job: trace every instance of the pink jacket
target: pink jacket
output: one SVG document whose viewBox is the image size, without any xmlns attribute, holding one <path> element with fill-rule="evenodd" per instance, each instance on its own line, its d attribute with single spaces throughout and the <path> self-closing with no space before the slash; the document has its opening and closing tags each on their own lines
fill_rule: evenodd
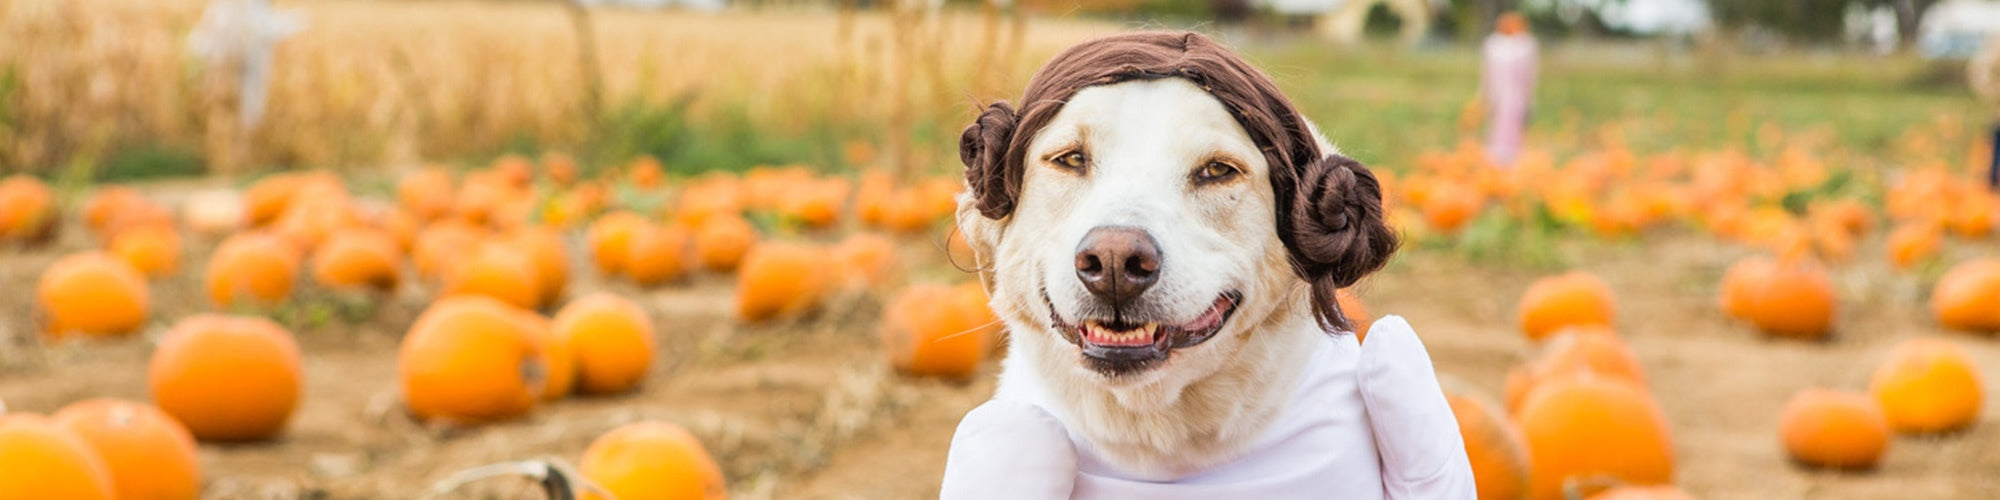
<svg viewBox="0 0 2000 500">
<path fill-rule="evenodd" d="M 1243 458 L 1169 483 L 1137 480 L 1102 460 L 1087 442 L 1034 402 L 1038 395 L 1001 396 L 969 412 L 959 426 L 949 454 L 941 498 L 946 499 L 1100 499 L 1137 498 L 1162 500 L 1239 498 L 1263 500 L 1347 498 L 1360 499 L 1475 499 L 1474 479 L 1454 416 L 1440 389 L 1426 350 L 1406 321 L 1391 315 L 1374 322 L 1365 346 L 1350 336 L 1327 337 L 1317 348 L 1289 406 Z"/>
</svg>

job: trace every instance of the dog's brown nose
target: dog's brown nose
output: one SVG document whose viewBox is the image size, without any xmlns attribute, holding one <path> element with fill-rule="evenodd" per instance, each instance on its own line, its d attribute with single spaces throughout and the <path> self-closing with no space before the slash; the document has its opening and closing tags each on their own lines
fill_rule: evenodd
<svg viewBox="0 0 2000 500">
<path fill-rule="evenodd" d="M 1123 304 L 1136 298 L 1156 282 L 1160 269 L 1161 255 L 1155 240 L 1144 230 L 1127 226 L 1101 226 L 1092 229 L 1083 237 L 1075 255 L 1075 265 L 1078 278 L 1092 294 L 1113 304 Z"/>
</svg>

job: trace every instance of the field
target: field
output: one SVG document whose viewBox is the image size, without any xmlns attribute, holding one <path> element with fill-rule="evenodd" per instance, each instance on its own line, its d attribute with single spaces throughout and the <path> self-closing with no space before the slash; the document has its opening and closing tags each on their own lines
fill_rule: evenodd
<svg viewBox="0 0 2000 500">
<path fill-rule="evenodd" d="M 59 54 L 0 54 L 24 83 L 1 129 L 0 163 L 51 179 L 62 215 L 49 242 L 1 241 L 0 398 L 8 412 L 48 413 L 92 396 L 148 401 L 146 362 L 176 319 L 220 309 L 271 315 L 292 332 L 303 354 L 303 398 L 285 433 L 269 442 L 201 445 L 206 498 L 418 498 L 456 472 L 501 461 L 550 458 L 573 464 L 595 438 L 624 424 L 655 419 L 684 426 L 718 462 L 732 498 L 934 498 L 957 419 L 992 393 L 993 362 L 964 383 L 909 376 L 892 369 L 879 331 L 885 303 L 906 283 L 971 281 L 947 256 L 949 216 L 930 210 L 902 229 L 865 216 L 859 184 L 898 160 L 913 165 L 895 184 L 915 196 L 957 172 L 952 144 L 974 101 L 1013 96 L 1033 64 L 1071 41 L 1131 26 L 1070 19 L 1035 19 L 999 94 L 979 94 L 968 56 L 980 45 L 977 13 L 947 15 L 935 78 L 912 76 L 894 62 L 899 18 L 869 13 L 856 18 L 858 63 L 835 44 L 838 21 L 820 13 L 599 14 L 608 102 L 640 115 L 675 109 L 681 142 L 607 141 L 602 136 L 647 137 L 643 119 L 585 124 L 572 105 L 579 83 L 563 68 L 574 57 L 560 8 L 515 4 L 302 1 L 313 27 L 284 47 L 269 125 L 242 166 L 160 180 L 107 167 L 127 149 L 211 151 L 202 99 L 189 78 L 144 95 L 145 74 L 111 76 L 103 99 L 70 104 L 45 81 L 83 80 L 102 67 L 62 66 Z M 1279 34 L 1229 32 L 1346 151 L 1390 176 L 1392 219 L 1412 239 L 1390 267 L 1355 288 L 1372 314 L 1406 316 L 1425 341 L 1441 374 L 1492 398 L 1503 394 L 1509 371 L 1537 357 L 1537 345 L 1521 334 L 1515 304 L 1537 278 L 1573 269 L 1595 274 L 1617 293 L 1617 330 L 1645 370 L 1645 385 L 1669 423 L 1677 486 L 1699 498 L 2000 498 L 2000 413 L 1987 409 L 1962 431 L 1896 436 L 1879 468 L 1860 472 L 1822 471 L 1792 463 L 1779 440 L 1779 413 L 1793 393 L 1812 386 L 1860 391 L 1901 340 L 1948 338 L 1984 370 L 1984 399 L 2000 398 L 2000 341 L 1943 327 L 1928 307 L 1933 285 L 1956 263 L 1997 256 L 1992 216 L 2000 204 L 1970 185 L 1983 113 L 1962 89 L 1927 78 L 1936 69 L 1918 61 L 1833 54 L 1737 55 L 1706 47 L 1551 46 L 1529 142 L 1541 161 L 1505 175 L 1484 171 L 1467 141 L 1477 132 L 1462 109 L 1475 84 L 1475 56 L 1461 48 L 1327 48 Z M 461 195 L 517 166 L 530 174 L 520 211 L 505 200 L 472 208 L 494 228 L 539 223 L 555 229 L 567 252 L 568 298 L 609 291 L 638 303 L 657 327 L 658 354 L 635 392 L 545 402 L 520 417 L 460 427 L 412 417 L 399 393 L 397 345 L 445 285 L 407 265 L 397 269 L 406 284 L 387 294 L 330 291 L 303 275 L 282 305 L 235 309 L 212 306 L 202 276 L 210 254 L 236 231 L 200 232 L 170 216 L 184 237 L 180 270 L 151 280 L 152 310 L 135 337 L 56 341 L 44 335 L 32 289 L 59 258 L 101 247 L 105 230 L 81 219 L 86 199 L 117 181 L 178 212 L 271 179 L 252 164 L 329 168 L 356 214 L 399 211 L 398 184 L 421 170 L 419 159 L 449 165 Z M 595 270 L 591 217 L 625 207 L 665 225 L 686 221 L 704 195 L 758 184 L 750 177 L 704 175 L 767 164 L 806 164 L 806 179 L 841 181 L 837 220 L 821 230 L 799 225 L 789 205 L 738 202 L 766 240 L 833 244 L 857 232 L 892 234 L 896 272 L 876 283 L 827 295 L 812 314 L 748 323 L 735 312 L 739 281 L 729 272 L 695 272 L 663 286 L 643 286 Z M 1772 254 L 1821 262 L 1839 302 L 1830 337 L 1803 341 L 1766 335 L 1725 313 L 1717 298 L 1725 270 L 1743 258 Z M 170 41 L 200 12 L 193 2 L 95 2 L 162 14 L 112 19 L 155 28 L 132 38 Z M 1891 232 L 1908 226 L 1944 236 L 1942 245 L 1905 266 L 1890 263 Z M 532 482 L 509 478 L 473 483 L 447 498 L 540 498 Z M 1821 226 L 1822 206 L 1851 201 L 1869 227 L 1849 234 Z M 44 34 L 32 15 L 17 3 L 0 7 L 8 38 Z M 651 186 L 630 158 L 643 152 L 665 160 L 666 181 Z M 585 181 L 559 181 L 548 152 L 574 153 Z M 178 74 L 169 54 L 138 55 L 136 70 Z M 896 105 L 881 85 L 899 75 L 922 82 Z M 1428 200 L 1463 196 L 1477 201 L 1456 218 Z M 739 64 L 769 53 L 793 54 L 778 64 Z M 440 21 L 449 37 L 407 36 Z"/>
</svg>

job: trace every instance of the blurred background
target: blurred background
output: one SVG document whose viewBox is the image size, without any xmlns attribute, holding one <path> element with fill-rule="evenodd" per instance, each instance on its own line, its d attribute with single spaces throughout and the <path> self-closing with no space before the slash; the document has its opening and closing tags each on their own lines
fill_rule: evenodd
<svg viewBox="0 0 2000 500">
<path fill-rule="evenodd" d="M 188 498 L 547 498 L 532 479 L 453 479 L 484 464 L 574 464 L 593 483 L 682 488 L 680 498 L 933 498 L 958 418 L 991 395 L 1005 339 L 970 272 L 976 259 L 952 224 L 960 131 L 986 103 L 1015 99 L 1040 63 L 1081 40 L 1134 29 L 1194 29 L 1222 39 L 1270 74 L 1329 138 L 1380 176 L 1389 220 L 1406 242 L 1389 267 L 1341 296 L 1358 326 L 1388 313 L 1407 316 L 1430 348 L 1479 469 L 1483 498 L 1576 498 L 1614 487 L 1659 487 L 1636 498 L 2000 498 L 2000 418 L 1984 404 L 2000 394 L 2000 198 L 1992 143 L 2000 137 L 2000 0 L 0 0 L 0 290 L 0 450 L 45 431 L 17 414 L 118 415 L 112 428 L 149 436 L 99 447 L 115 481 L 180 474 Z M 0 453 L 0 498 L 71 498 L 6 476 L 55 456 Z M 629 329 L 580 335 L 566 315 L 611 308 Z M 419 318 L 500 313 L 503 327 L 451 329 Z M 624 366 L 622 382 L 601 387 L 586 379 L 605 366 Z M 500 310 L 464 306 L 463 295 L 507 302 Z M 78 404 L 100 396 L 127 401 L 118 411 Z M 206 312 L 271 323 L 196 322 Z M 553 380 L 578 375 L 575 398 Z M 642 454 L 604 458 L 620 442 Z M 261 390 L 236 381 L 290 380 Z"/>
</svg>

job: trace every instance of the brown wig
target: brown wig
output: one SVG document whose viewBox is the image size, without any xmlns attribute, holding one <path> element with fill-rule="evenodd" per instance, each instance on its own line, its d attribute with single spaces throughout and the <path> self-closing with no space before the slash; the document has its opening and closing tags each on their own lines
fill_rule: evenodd
<svg viewBox="0 0 2000 500">
<path fill-rule="evenodd" d="M 1065 102 L 1083 88 L 1140 80 L 1186 78 L 1220 101 L 1265 155 L 1277 201 L 1275 226 L 1295 272 L 1310 285 L 1313 314 L 1324 329 L 1346 331 L 1353 327 L 1340 310 L 1334 293 L 1382 267 L 1398 246 L 1398 239 L 1384 222 L 1379 182 L 1368 168 L 1342 155 L 1322 153 L 1304 118 L 1270 78 L 1209 37 L 1194 32 L 1137 32 L 1099 38 L 1071 47 L 1048 62 L 1030 80 L 1018 110 L 1003 101 L 989 105 L 961 135 L 960 154 L 976 208 L 988 219 L 1003 219 L 1011 213 L 1022 188 L 1025 156 L 1030 140 L 1057 115 Z"/>
</svg>

